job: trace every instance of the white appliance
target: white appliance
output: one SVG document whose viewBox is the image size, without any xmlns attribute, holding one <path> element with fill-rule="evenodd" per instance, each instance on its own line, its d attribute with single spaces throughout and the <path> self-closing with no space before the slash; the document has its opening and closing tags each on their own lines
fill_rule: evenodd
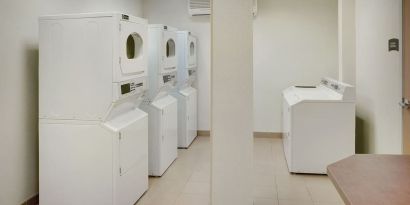
<svg viewBox="0 0 410 205">
<path fill-rule="evenodd" d="M 183 148 L 188 148 L 197 135 L 197 91 L 193 85 L 196 79 L 197 65 L 197 38 L 188 31 L 178 31 L 178 39 L 177 43 L 178 57 L 178 84 L 172 95 L 178 99 L 178 147 Z"/>
<path fill-rule="evenodd" d="M 293 173 L 303 173 L 326 174 L 326 169 L 328 165 L 344 158 L 355 154 L 355 89 L 350 85 L 328 78 L 324 78 L 318 86 L 293 86 L 283 91 L 283 129 L 284 133 L 283 140 L 284 151 L 289 171 Z"/>
<path fill-rule="evenodd" d="M 148 115 L 138 108 L 147 87 L 146 71 L 147 67 L 147 20 L 118 13 L 91 13 L 40 17 L 39 36 L 40 55 L 39 88 L 39 179 L 40 204 L 45 205 L 70 205 L 74 204 L 125 205 L 134 204 L 148 188 Z"/>
<path fill-rule="evenodd" d="M 149 88 L 148 96 L 141 107 L 149 114 L 149 175 L 154 176 L 161 176 L 173 162 L 177 157 L 177 100 L 168 93 L 175 87 L 177 80 L 177 59 L 176 44 L 177 38 L 176 29 L 162 25 L 149 25 L 149 58 L 148 62 L 149 84 Z"/>
</svg>

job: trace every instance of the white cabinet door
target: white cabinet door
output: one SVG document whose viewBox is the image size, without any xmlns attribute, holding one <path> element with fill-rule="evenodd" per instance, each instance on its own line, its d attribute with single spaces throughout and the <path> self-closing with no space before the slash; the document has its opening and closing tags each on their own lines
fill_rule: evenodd
<svg viewBox="0 0 410 205">
<path fill-rule="evenodd" d="M 161 166 L 160 170 L 165 171 L 172 162 L 176 159 L 177 155 L 178 140 L 177 137 L 177 105 L 176 100 L 162 109 L 162 123 L 163 127 L 161 139 L 161 148 L 162 146 L 161 153 Z"/>
<path fill-rule="evenodd" d="M 189 115 L 188 130 L 190 141 L 192 141 L 197 135 L 197 91 L 195 90 L 189 97 L 188 105 Z"/>
<path fill-rule="evenodd" d="M 123 122 L 129 125 L 120 130 L 119 148 L 119 152 L 120 174 L 117 178 L 116 188 L 116 204 L 121 205 L 133 204 L 139 199 L 148 188 L 148 117 L 146 113 L 140 112 L 140 114 L 128 119 L 129 121 L 125 121 Z"/>
<path fill-rule="evenodd" d="M 131 169 L 136 166 L 136 164 L 147 161 L 148 151 L 148 124 L 147 117 L 145 117 L 139 120 L 138 120 L 124 128 L 120 132 L 119 149 L 120 165 L 121 171 L 120 175 L 124 175 Z"/>
<path fill-rule="evenodd" d="M 288 166 L 289 169 L 291 169 L 291 124 L 291 114 L 290 107 L 286 100 L 284 98 L 283 103 L 282 113 L 283 119 L 283 144 L 285 156 Z"/>
</svg>

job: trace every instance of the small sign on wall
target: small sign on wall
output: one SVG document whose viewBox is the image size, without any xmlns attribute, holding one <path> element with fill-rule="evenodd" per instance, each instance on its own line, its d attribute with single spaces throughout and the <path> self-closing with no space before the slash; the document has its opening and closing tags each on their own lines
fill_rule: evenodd
<svg viewBox="0 0 410 205">
<path fill-rule="evenodd" d="M 395 38 L 389 40 L 389 46 L 388 44 L 389 48 L 389 52 L 392 51 L 399 51 L 399 39 Z"/>
</svg>

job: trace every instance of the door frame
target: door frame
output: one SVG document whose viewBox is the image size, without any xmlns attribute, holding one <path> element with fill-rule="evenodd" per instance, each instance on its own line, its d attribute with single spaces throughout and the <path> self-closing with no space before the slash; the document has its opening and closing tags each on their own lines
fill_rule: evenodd
<svg viewBox="0 0 410 205">
<path fill-rule="evenodd" d="M 403 99 L 410 99 L 410 55 L 406 54 L 410 52 L 410 37 L 408 37 L 410 34 L 410 0 L 403 0 L 403 45 L 403 77 L 402 75 L 403 81 Z M 402 142 L 403 147 L 402 149 L 404 154 L 410 154 L 410 109 L 403 109 L 402 114 L 403 115 L 402 120 Z"/>
</svg>

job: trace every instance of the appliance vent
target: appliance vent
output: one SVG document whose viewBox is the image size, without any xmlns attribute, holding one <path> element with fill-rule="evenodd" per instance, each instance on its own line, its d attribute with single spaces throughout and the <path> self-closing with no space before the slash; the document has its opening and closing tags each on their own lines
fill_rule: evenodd
<svg viewBox="0 0 410 205">
<path fill-rule="evenodd" d="M 188 0 L 189 2 L 189 6 L 188 4 L 189 13 L 191 16 L 202 15 L 210 15 L 211 13 L 211 5 L 210 0 Z"/>
<path fill-rule="evenodd" d="M 204 15 L 210 15 L 211 13 L 211 5 L 210 1 L 212 0 L 188 0 L 188 7 L 189 13 L 191 16 Z M 255 17 L 257 16 L 258 8 L 257 0 L 253 0 L 253 9 L 252 7 L 253 14 Z"/>
</svg>

